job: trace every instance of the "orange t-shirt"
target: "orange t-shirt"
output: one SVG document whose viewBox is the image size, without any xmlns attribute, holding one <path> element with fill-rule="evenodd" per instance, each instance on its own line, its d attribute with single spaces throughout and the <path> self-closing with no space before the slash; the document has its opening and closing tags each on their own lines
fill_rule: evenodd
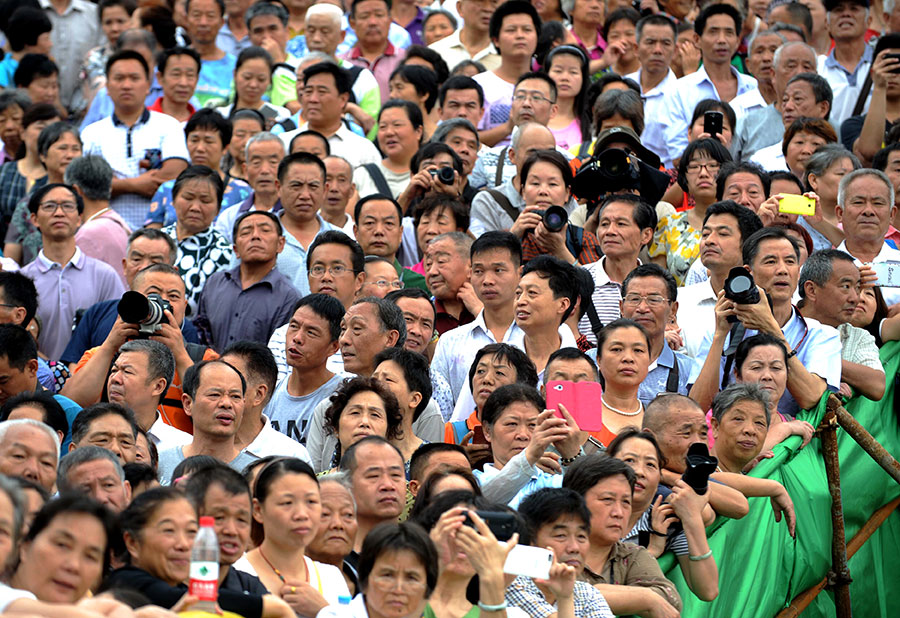
<svg viewBox="0 0 900 618">
<path fill-rule="evenodd" d="M 455 435 L 454 428 L 454 422 L 445 423 L 444 443 L 457 444 L 459 443 Z M 477 412 L 473 411 L 469 417 L 465 420 L 468 431 L 472 431 L 476 427 L 481 426 L 481 423 L 477 416 Z"/>
</svg>

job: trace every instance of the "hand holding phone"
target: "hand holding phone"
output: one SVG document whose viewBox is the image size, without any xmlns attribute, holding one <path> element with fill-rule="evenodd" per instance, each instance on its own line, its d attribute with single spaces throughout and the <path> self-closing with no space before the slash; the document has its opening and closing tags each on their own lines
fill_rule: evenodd
<svg viewBox="0 0 900 618">
<path fill-rule="evenodd" d="M 780 213 L 810 216 L 815 215 L 815 200 L 804 195 L 792 194 L 782 194 L 778 201 L 779 205 L 778 209 Z"/>
<path fill-rule="evenodd" d="M 517 575 L 544 580 L 549 578 L 551 566 L 554 562 L 554 556 L 551 550 L 532 546 L 522 545 L 516 545 L 508 554 L 503 570 L 505 574 Z"/>
<path fill-rule="evenodd" d="M 704 113 L 704 132 L 708 134 L 713 138 L 722 133 L 723 131 L 724 114 L 720 111 L 708 111 Z"/>
<path fill-rule="evenodd" d="M 603 428 L 602 419 L 602 407 L 599 401 L 603 391 L 599 383 L 587 381 L 583 382 L 553 381 L 547 383 L 546 388 L 547 408 L 555 410 L 556 417 L 563 418 L 558 406 L 562 404 L 575 421 L 581 431 L 599 431 Z"/>
<path fill-rule="evenodd" d="M 871 266 L 877 276 L 877 285 L 881 287 L 900 287 L 900 262 L 894 261 L 885 261 L 887 262 L 872 263 Z"/>
</svg>

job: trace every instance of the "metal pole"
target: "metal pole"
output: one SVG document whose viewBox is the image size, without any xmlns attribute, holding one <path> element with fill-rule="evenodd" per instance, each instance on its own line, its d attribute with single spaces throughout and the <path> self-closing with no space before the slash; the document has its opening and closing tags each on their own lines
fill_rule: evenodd
<svg viewBox="0 0 900 618">
<path fill-rule="evenodd" d="M 832 504 L 831 508 L 833 532 L 832 541 L 832 570 L 828 575 L 829 585 L 833 590 L 838 618 L 850 618 L 852 614 L 850 599 L 849 584 L 852 580 L 847 563 L 846 542 L 840 484 L 840 471 L 836 433 L 837 425 L 835 412 L 829 408 L 820 427 L 826 473 Z"/>
</svg>

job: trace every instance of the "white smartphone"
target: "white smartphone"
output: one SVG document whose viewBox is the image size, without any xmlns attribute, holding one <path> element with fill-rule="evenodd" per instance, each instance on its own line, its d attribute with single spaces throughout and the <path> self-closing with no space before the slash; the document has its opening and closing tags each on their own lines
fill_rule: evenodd
<svg viewBox="0 0 900 618">
<path fill-rule="evenodd" d="M 900 287 L 900 262 L 894 261 L 887 261 L 879 263 L 872 263 L 871 266 L 878 278 L 877 285 L 884 287 Z"/>
<path fill-rule="evenodd" d="M 536 579 L 548 579 L 550 571 L 554 558 L 553 553 L 547 549 L 524 545 L 516 545 L 508 555 L 504 567 L 504 574 L 519 575 Z"/>
</svg>

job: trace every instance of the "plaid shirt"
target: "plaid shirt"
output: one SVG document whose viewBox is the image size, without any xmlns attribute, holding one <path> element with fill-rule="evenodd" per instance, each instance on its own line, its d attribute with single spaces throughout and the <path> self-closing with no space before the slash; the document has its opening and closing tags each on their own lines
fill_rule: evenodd
<svg viewBox="0 0 900 618">
<path fill-rule="evenodd" d="M 601 258 L 601 253 L 598 239 L 593 233 L 583 230 L 581 246 L 581 250 L 577 257 L 579 263 L 583 265 L 589 264 L 597 261 Z M 530 260 L 538 256 L 547 253 L 538 246 L 533 233 L 528 233 L 522 238 L 523 263 L 527 263 Z M 573 234 L 567 234 L 567 248 L 572 252 L 574 241 Z"/>
<path fill-rule="evenodd" d="M 509 605 L 520 609 L 527 613 L 531 618 L 544 618 L 557 613 L 556 604 L 550 604 L 531 578 L 519 576 L 506 588 L 506 600 Z M 580 618 L 613 618 L 613 613 L 604 597 L 597 589 L 583 581 L 576 581 L 574 591 L 574 614 Z"/>
<path fill-rule="evenodd" d="M 0 220 L 7 223 L 11 218 L 17 204 L 20 200 L 26 196 L 27 190 L 27 181 L 25 177 L 19 173 L 17 166 L 17 161 L 12 160 L 0 166 Z"/>
</svg>

